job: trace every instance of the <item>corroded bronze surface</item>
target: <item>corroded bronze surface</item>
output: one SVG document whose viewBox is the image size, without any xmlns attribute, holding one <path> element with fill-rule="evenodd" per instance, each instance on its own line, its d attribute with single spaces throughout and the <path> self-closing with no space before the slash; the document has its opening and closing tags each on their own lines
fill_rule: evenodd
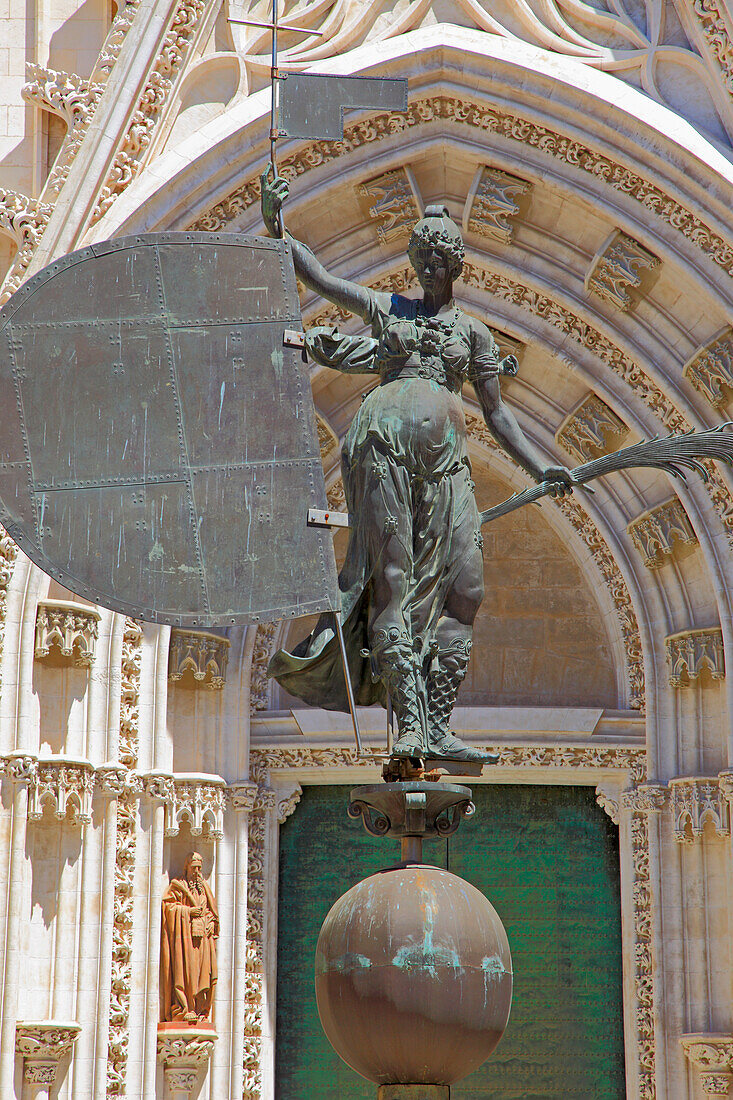
<svg viewBox="0 0 733 1100">
<path fill-rule="evenodd" d="M 301 325 L 290 247 L 284 242 L 231 234 L 161 233 L 96 244 L 54 262 L 23 286 L 0 313 L 0 517 L 11 535 L 38 565 L 72 590 L 99 603 L 143 619 L 180 625 L 247 623 L 308 614 L 336 606 L 337 588 L 330 535 L 306 525 L 307 508 L 327 506 L 310 389 L 299 351 L 283 346 L 283 332 Z"/>
<path fill-rule="evenodd" d="M 391 869 L 361 881 L 334 904 L 321 929 L 316 954 L 316 997 L 322 1025 L 335 1050 L 354 1070 L 375 1083 L 449 1085 L 477 1069 L 495 1049 L 507 1025 L 512 993 L 512 966 L 506 934 L 497 913 L 483 895 L 470 884 L 440 868 L 422 865 Z"/>
</svg>

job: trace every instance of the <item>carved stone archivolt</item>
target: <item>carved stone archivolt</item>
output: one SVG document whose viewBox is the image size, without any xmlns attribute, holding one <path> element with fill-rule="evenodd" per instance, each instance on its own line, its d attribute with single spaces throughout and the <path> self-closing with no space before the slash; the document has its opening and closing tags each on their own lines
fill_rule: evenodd
<svg viewBox="0 0 733 1100">
<path fill-rule="evenodd" d="M 733 328 L 728 326 L 695 351 L 684 367 L 683 374 L 696 389 L 716 408 L 726 404 L 730 398 L 733 387 Z"/>
<path fill-rule="evenodd" d="M 628 427 L 598 395 L 590 393 L 569 413 L 555 434 L 556 441 L 563 449 L 581 462 L 586 462 L 617 449 L 621 442 L 629 433 Z"/>
<path fill-rule="evenodd" d="M 708 672 L 712 680 L 717 681 L 723 680 L 725 676 L 725 661 L 721 628 L 712 628 L 685 630 L 669 636 L 665 639 L 667 661 L 669 668 L 669 683 L 675 688 L 683 688 L 700 680 L 704 673 Z"/>
<path fill-rule="evenodd" d="M 78 667 L 90 667 L 94 658 L 101 614 L 93 608 L 80 604 L 56 600 L 45 600 L 39 602 L 37 610 L 35 640 L 35 657 L 44 658 L 50 654 L 52 647 L 58 649 L 63 657 L 67 658 Z"/>
<path fill-rule="evenodd" d="M 413 174 L 408 167 L 400 167 L 358 185 L 357 192 L 366 202 L 368 216 L 374 221 L 377 235 L 381 243 L 388 243 L 395 239 L 408 236 L 414 225 L 420 217 L 420 200 Z"/>
<path fill-rule="evenodd" d="M 16 1025 L 15 1052 L 23 1058 L 23 1070 L 24 1080 L 30 1085 L 43 1085 L 49 1088 L 55 1084 L 60 1061 L 70 1054 L 81 1030 L 80 1025 L 73 1023 L 63 1023 L 55 1021 L 46 1021 L 38 1023 L 20 1022 Z"/>
<path fill-rule="evenodd" d="M 730 836 L 730 810 L 724 787 L 719 777 L 677 777 L 669 781 L 670 796 L 675 840 L 681 843 L 690 843 L 702 837 L 706 823 L 710 825 L 718 837 Z"/>
<path fill-rule="evenodd" d="M 689 519 L 678 497 L 674 497 L 643 513 L 628 526 L 628 531 L 635 545 L 643 557 L 645 566 L 651 569 L 656 569 L 666 562 L 672 555 L 676 544 L 683 545 L 696 545 L 698 541 Z"/>
<path fill-rule="evenodd" d="M 464 209 L 463 230 L 507 243 L 511 240 L 515 223 L 525 205 L 532 187 L 531 182 L 494 167 L 479 166 L 469 191 Z"/>
<path fill-rule="evenodd" d="M 616 229 L 606 240 L 592 261 L 585 280 L 586 288 L 619 310 L 629 310 L 642 295 L 650 290 L 651 276 L 659 268 L 660 260 L 626 233 Z"/>
<path fill-rule="evenodd" d="M 191 674 L 194 684 L 208 687 L 212 689 L 222 689 L 226 680 L 226 673 L 230 644 L 229 639 L 203 631 L 187 630 L 172 627 L 170 639 L 168 680 L 172 683 L 180 682 L 187 673 Z"/>
</svg>

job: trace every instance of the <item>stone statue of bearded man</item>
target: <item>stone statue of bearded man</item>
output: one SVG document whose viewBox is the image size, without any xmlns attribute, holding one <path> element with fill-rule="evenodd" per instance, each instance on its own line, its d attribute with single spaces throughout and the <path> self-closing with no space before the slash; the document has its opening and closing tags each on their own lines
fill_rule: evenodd
<svg viewBox="0 0 733 1100">
<path fill-rule="evenodd" d="M 173 1021 L 193 1026 L 209 1019 L 217 974 L 216 942 L 219 932 L 218 913 L 214 897 L 202 874 L 203 862 L 201 854 L 194 852 L 185 860 L 184 877 L 172 880 L 162 900 L 161 975 L 161 1021 Z"/>
</svg>

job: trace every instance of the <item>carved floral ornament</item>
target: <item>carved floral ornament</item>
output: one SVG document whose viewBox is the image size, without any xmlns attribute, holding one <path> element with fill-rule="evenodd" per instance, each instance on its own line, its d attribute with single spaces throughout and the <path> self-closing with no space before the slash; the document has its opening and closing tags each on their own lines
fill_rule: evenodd
<svg viewBox="0 0 733 1100">
<path fill-rule="evenodd" d="M 55 1082 L 60 1061 L 71 1052 L 81 1030 L 80 1025 L 73 1023 L 62 1023 L 54 1021 L 46 1021 L 38 1023 L 20 1022 L 16 1025 L 15 1042 L 15 1052 L 24 1058 L 24 1080 L 31 1085 L 45 1085 L 52 1086 Z"/>
<path fill-rule="evenodd" d="M 680 1040 L 685 1056 L 699 1070 L 701 1083 L 705 1095 L 716 1096 L 725 1096 L 729 1094 L 733 1078 L 733 1036 L 725 1034 L 704 1033 L 682 1035 Z"/>
</svg>

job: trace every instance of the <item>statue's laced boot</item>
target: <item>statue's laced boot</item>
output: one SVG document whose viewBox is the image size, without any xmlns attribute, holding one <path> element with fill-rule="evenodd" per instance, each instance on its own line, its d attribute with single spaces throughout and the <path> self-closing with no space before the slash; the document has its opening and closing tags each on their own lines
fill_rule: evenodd
<svg viewBox="0 0 733 1100">
<path fill-rule="evenodd" d="M 474 763 L 495 763 L 498 759 L 497 755 L 472 748 L 450 731 L 450 720 L 460 684 L 465 677 L 471 646 L 471 641 L 456 640 L 451 646 L 438 653 L 427 679 L 428 725 L 428 744 L 427 757 Z"/>
<path fill-rule="evenodd" d="M 394 627 L 375 632 L 371 652 L 374 666 L 387 691 L 398 726 L 399 736 L 393 745 L 392 756 L 402 758 L 417 758 L 425 756 L 425 744 L 420 722 L 414 667 L 414 656 L 412 644 L 406 632 Z"/>
</svg>

